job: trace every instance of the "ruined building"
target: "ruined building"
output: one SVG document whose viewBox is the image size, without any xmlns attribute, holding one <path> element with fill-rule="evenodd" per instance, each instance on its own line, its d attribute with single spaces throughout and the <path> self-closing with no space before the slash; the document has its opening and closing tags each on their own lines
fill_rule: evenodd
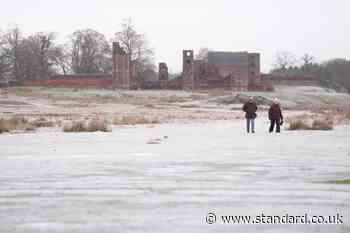
<svg viewBox="0 0 350 233">
<path fill-rule="evenodd" d="M 236 52 L 225 52 L 209 51 L 205 59 L 201 60 L 195 60 L 193 50 L 183 50 L 183 89 L 204 89 L 219 88 L 230 89 L 234 91 L 246 91 L 252 89 L 259 89 L 262 84 L 260 72 L 260 53 Z"/>
<path fill-rule="evenodd" d="M 167 89 L 169 77 L 168 68 L 166 63 L 159 63 L 158 74 L 160 85 L 161 89 Z"/>
<path fill-rule="evenodd" d="M 121 46 L 117 42 L 113 42 L 113 62 L 112 77 L 114 81 L 114 88 L 121 89 L 135 89 L 137 86 L 135 67 L 130 61 L 130 57 L 129 56 Z"/>
<path fill-rule="evenodd" d="M 117 42 L 113 42 L 113 71 L 112 75 L 114 82 L 114 88 L 119 89 L 135 89 L 139 88 L 148 89 L 166 89 L 169 77 L 168 72 L 168 68 L 166 63 L 159 63 L 159 68 L 158 77 L 154 74 L 157 74 L 152 70 L 146 70 L 144 74 L 143 73 L 144 78 L 143 82 L 138 83 L 136 77 L 136 73 L 135 64 L 132 63 L 129 56 L 121 46 Z"/>
<path fill-rule="evenodd" d="M 48 80 L 30 80 L 25 85 L 45 85 L 49 86 L 82 87 L 108 88 L 119 89 L 182 89 L 187 90 L 216 89 L 214 88 L 236 91 L 263 91 L 272 90 L 273 86 L 269 85 L 270 79 L 264 78 L 260 72 L 260 53 L 236 52 L 225 52 L 209 51 L 205 58 L 199 60 L 194 58 L 194 54 L 193 50 L 183 50 L 182 58 L 183 64 L 183 71 L 182 76 L 174 79 L 169 79 L 169 73 L 167 64 L 163 62 L 159 63 L 158 68 L 158 73 L 152 69 L 145 70 L 142 74 L 142 80 L 137 79 L 136 65 L 131 61 L 130 57 L 118 42 L 113 42 L 113 61 L 112 74 L 90 74 L 68 75 L 57 75 L 53 76 Z"/>
</svg>

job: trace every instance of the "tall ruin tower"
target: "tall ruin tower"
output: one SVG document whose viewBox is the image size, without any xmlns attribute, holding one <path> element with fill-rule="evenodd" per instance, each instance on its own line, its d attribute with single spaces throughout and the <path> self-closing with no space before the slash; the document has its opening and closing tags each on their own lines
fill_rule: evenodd
<svg viewBox="0 0 350 233">
<path fill-rule="evenodd" d="M 261 85 L 262 79 L 261 81 L 260 64 L 260 54 L 258 53 L 250 53 L 248 54 L 249 58 L 249 68 L 248 66 L 249 73 L 249 86 L 254 87 Z"/>
<path fill-rule="evenodd" d="M 130 68 L 130 63 L 129 56 L 119 44 L 118 42 L 113 42 L 113 71 L 112 75 L 114 82 L 114 88 L 121 89 L 131 89 L 131 85 L 132 85 L 131 81 Z"/>
<path fill-rule="evenodd" d="M 169 77 L 167 64 L 163 62 L 161 63 L 159 63 L 159 68 L 158 72 L 159 78 L 158 76 L 159 80 L 161 89 L 166 89 L 167 87 Z"/>
<path fill-rule="evenodd" d="M 182 71 L 183 79 L 183 88 L 186 90 L 191 89 L 191 90 L 195 89 L 194 70 L 194 54 L 193 50 L 183 50 L 183 73 Z"/>
</svg>

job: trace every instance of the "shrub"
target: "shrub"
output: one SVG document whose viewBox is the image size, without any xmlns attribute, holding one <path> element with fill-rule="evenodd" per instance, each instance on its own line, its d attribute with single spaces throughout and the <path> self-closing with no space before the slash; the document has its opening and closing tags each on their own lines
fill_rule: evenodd
<svg viewBox="0 0 350 233">
<path fill-rule="evenodd" d="M 0 119 L 0 133 L 8 132 L 9 130 L 7 123 L 4 119 Z"/>
<path fill-rule="evenodd" d="M 73 124 L 73 122 L 71 121 L 64 121 L 61 123 L 63 132 L 72 132 Z"/>
<path fill-rule="evenodd" d="M 350 111 L 347 111 L 344 115 L 346 119 L 350 119 Z"/>
<path fill-rule="evenodd" d="M 93 119 L 89 121 L 88 120 L 87 127 L 88 132 L 94 132 L 98 131 L 105 132 L 111 132 L 112 130 L 107 121 L 102 119 Z"/>
<path fill-rule="evenodd" d="M 332 130 L 333 128 L 333 121 L 334 120 L 325 118 L 323 119 L 317 119 L 313 120 L 311 126 L 307 123 L 304 121 L 300 119 L 296 120 L 290 122 L 288 130 Z"/>
<path fill-rule="evenodd" d="M 144 107 L 149 108 L 154 108 L 156 107 L 152 104 L 145 104 Z"/>
<path fill-rule="evenodd" d="M 295 120 L 291 122 L 290 122 L 288 130 L 310 130 L 311 128 L 308 124 L 299 119 L 300 120 Z"/>
<path fill-rule="evenodd" d="M 341 114 L 343 119 L 346 120 L 350 120 L 350 111 L 345 111 Z"/>
<path fill-rule="evenodd" d="M 82 120 L 72 121 L 67 121 L 63 123 L 63 131 L 66 132 L 95 132 L 99 131 L 104 132 L 111 132 L 112 130 L 106 120 L 98 119 L 91 119 L 93 120 L 86 121 Z"/>
<path fill-rule="evenodd" d="M 36 119 L 30 123 L 32 124 L 32 125 L 38 128 L 43 127 L 54 127 L 55 123 L 54 125 L 54 122 L 50 121 L 43 117 L 42 117 L 38 119 Z"/>
<path fill-rule="evenodd" d="M 186 105 L 180 105 L 180 108 L 199 108 L 199 106 L 194 104 L 190 104 Z"/>
<path fill-rule="evenodd" d="M 332 120 L 324 119 L 316 119 L 315 121 L 314 119 L 312 126 L 312 130 L 332 130 L 333 128 L 333 124 L 334 124 Z"/>
<path fill-rule="evenodd" d="M 125 116 L 121 117 L 117 117 L 113 119 L 113 124 L 116 125 L 129 125 L 146 124 L 155 124 L 160 123 L 158 119 L 148 119 L 142 116 Z"/>
<path fill-rule="evenodd" d="M 26 131 L 31 131 L 35 130 L 35 126 L 28 122 L 28 120 L 22 117 L 10 117 L 12 118 L 4 119 L 0 119 L 0 133 L 8 132 L 17 130 Z"/>
<path fill-rule="evenodd" d="M 72 122 L 65 122 L 63 126 L 63 131 L 66 132 L 86 132 L 86 128 L 85 123 L 84 121 L 74 121 Z"/>
</svg>

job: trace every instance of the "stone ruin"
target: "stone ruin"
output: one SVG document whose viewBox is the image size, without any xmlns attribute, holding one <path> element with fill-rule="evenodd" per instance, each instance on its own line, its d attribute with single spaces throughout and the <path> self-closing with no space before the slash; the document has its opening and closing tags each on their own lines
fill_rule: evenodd
<svg viewBox="0 0 350 233">
<path fill-rule="evenodd" d="M 183 50 L 182 58 L 183 66 L 182 76 L 175 79 L 170 79 L 167 63 L 162 62 L 158 64 L 158 75 L 153 69 L 145 72 L 143 81 L 136 80 L 137 75 L 136 68 L 126 51 L 122 48 L 118 42 L 113 42 L 113 61 L 112 74 L 106 74 L 102 76 L 97 74 L 71 75 L 61 75 L 50 78 L 50 83 L 35 83 L 35 85 L 54 85 L 59 84 L 62 86 L 68 86 L 75 85 L 81 87 L 98 87 L 129 90 L 142 88 L 145 89 L 178 89 L 189 90 L 212 89 L 223 89 L 235 91 L 246 91 L 250 90 L 259 91 L 263 91 L 268 90 L 266 83 L 260 72 L 260 53 L 236 52 L 227 52 L 209 51 L 203 59 L 195 59 L 193 50 Z"/>
<path fill-rule="evenodd" d="M 155 80 L 144 80 L 144 83 L 138 83 L 136 79 L 136 74 L 135 65 L 130 61 L 130 57 L 120 45 L 116 42 L 113 43 L 113 70 L 112 75 L 114 82 L 114 89 L 136 89 L 139 87 L 158 89 L 167 89 L 169 77 L 167 64 L 163 62 L 159 64 L 158 76 L 158 80 L 154 81 Z M 152 74 L 147 75 L 152 77 Z"/>
<path fill-rule="evenodd" d="M 261 90 L 265 89 L 261 78 L 260 67 L 260 53 L 236 52 L 227 52 L 209 51 L 207 55 L 204 59 L 200 60 L 195 59 L 193 50 L 183 50 L 183 68 L 181 84 L 176 86 L 180 89 L 189 90 L 221 88 L 236 91 Z M 144 80 L 144 83 L 137 83 L 136 76 L 135 66 L 130 62 L 130 58 L 121 46 L 117 42 L 113 42 L 113 78 L 115 82 L 114 88 L 121 89 L 133 89 L 138 87 L 154 89 L 167 89 L 171 86 L 173 81 L 169 80 L 169 76 L 167 64 L 163 62 L 159 63 L 158 70 L 158 80 Z"/>
<path fill-rule="evenodd" d="M 120 89 L 135 89 L 137 86 L 137 84 L 135 66 L 130 60 L 129 56 L 121 46 L 117 42 L 113 42 L 113 62 L 112 77 L 114 81 L 114 83 L 113 88 Z"/>
<path fill-rule="evenodd" d="M 183 88 L 186 90 L 207 89 L 218 88 L 229 89 L 233 91 L 247 91 L 254 87 L 258 87 L 262 85 L 260 70 L 260 53 L 236 52 L 225 52 L 209 51 L 205 59 L 199 60 L 195 60 L 193 50 L 183 50 Z"/>
<path fill-rule="evenodd" d="M 160 88 L 163 89 L 167 89 L 169 77 L 168 68 L 166 63 L 162 62 L 163 63 L 159 63 L 158 72 L 158 77 L 160 84 Z"/>
</svg>

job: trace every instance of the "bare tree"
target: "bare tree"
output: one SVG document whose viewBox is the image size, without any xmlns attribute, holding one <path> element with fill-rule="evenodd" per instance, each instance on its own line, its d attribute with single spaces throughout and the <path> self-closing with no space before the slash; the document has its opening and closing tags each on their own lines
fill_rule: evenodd
<svg viewBox="0 0 350 233">
<path fill-rule="evenodd" d="M 202 47 L 202 49 L 201 47 L 196 55 L 195 59 L 199 60 L 203 60 L 207 59 L 209 50 L 207 47 Z"/>
<path fill-rule="evenodd" d="M 5 37 L 0 31 L 0 80 L 3 80 L 7 81 L 8 79 L 9 73 L 11 70 L 11 62 L 10 64 L 8 53 L 7 54 L 6 41 Z"/>
<path fill-rule="evenodd" d="M 18 61 L 22 79 L 47 79 L 51 75 L 56 72 L 56 62 L 58 54 L 57 51 L 59 50 L 60 46 L 57 45 L 55 41 L 56 37 L 54 33 L 50 32 L 45 33 L 43 32 L 38 32 L 23 39 L 20 48 L 20 55 Z"/>
<path fill-rule="evenodd" d="M 112 67 L 111 56 L 111 47 L 103 34 L 91 29 L 87 29 L 85 30 L 81 30 L 75 31 L 70 37 L 71 43 L 71 49 L 70 53 L 71 57 L 71 66 L 74 73 L 104 73 L 111 72 Z"/>
<path fill-rule="evenodd" d="M 285 72 L 286 70 L 294 65 L 295 65 L 296 61 L 295 57 L 292 53 L 285 51 L 281 52 L 278 52 L 276 56 L 276 60 L 274 66 L 275 66 L 275 70 L 278 70 L 282 72 Z"/>
<path fill-rule="evenodd" d="M 301 59 L 303 63 L 300 68 L 303 73 L 307 72 L 311 72 L 314 62 L 314 57 L 308 54 L 304 54 L 306 55 L 303 55 Z"/>
<path fill-rule="evenodd" d="M 21 45 L 23 38 L 21 30 L 17 26 L 13 28 L 8 30 L 8 31 L 4 36 L 4 49 L 6 56 L 8 60 L 11 65 L 11 75 L 8 77 L 11 79 L 17 80 L 17 81 L 21 80 L 21 75 L 19 65 L 20 67 L 19 61 L 21 54 L 20 49 L 21 51 Z"/>
<path fill-rule="evenodd" d="M 53 62 L 55 59 L 55 52 L 56 48 L 54 43 L 55 37 L 54 33 L 46 33 L 40 32 L 28 37 L 25 41 L 26 51 L 28 55 L 30 54 L 32 62 L 30 62 L 32 66 L 31 70 L 33 76 L 30 78 L 35 78 L 39 79 L 48 78 L 53 71 L 52 66 L 54 65 Z"/>
<path fill-rule="evenodd" d="M 303 61 L 303 65 L 306 66 L 310 65 L 314 62 L 315 58 L 312 56 L 306 53 L 301 59 Z"/>
<path fill-rule="evenodd" d="M 1 36 L 0 43 L 0 75 L 8 80 L 21 81 L 28 79 L 39 79 L 48 78 L 52 73 L 56 72 L 55 63 L 57 59 L 59 47 L 55 42 L 55 34 L 51 32 L 44 33 L 44 32 L 35 33 L 27 37 L 23 37 L 21 30 L 17 27 L 9 30 L 8 32 Z"/>
<path fill-rule="evenodd" d="M 127 18 L 129 19 L 124 19 L 121 25 L 122 29 L 120 32 L 115 33 L 115 40 L 119 42 L 129 56 L 130 62 L 135 64 L 137 73 L 139 77 L 137 78 L 142 78 L 143 72 L 148 69 L 155 69 L 154 62 L 154 54 L 153 50 L 149 47 L 148 43 L 144 35 L 137 32 L 131 18 Z"/>
<path fill-rule="evenodd" d="M 68 50 L 67 45 L 59 45 L 52 51 L 53 55 L 53 62 L 55 65 L 56 70 L 61 73 L 66 74 L 72 71 L 71 68 L 71 57 L 69 53 L 69 48 Z"/>
</svg>

